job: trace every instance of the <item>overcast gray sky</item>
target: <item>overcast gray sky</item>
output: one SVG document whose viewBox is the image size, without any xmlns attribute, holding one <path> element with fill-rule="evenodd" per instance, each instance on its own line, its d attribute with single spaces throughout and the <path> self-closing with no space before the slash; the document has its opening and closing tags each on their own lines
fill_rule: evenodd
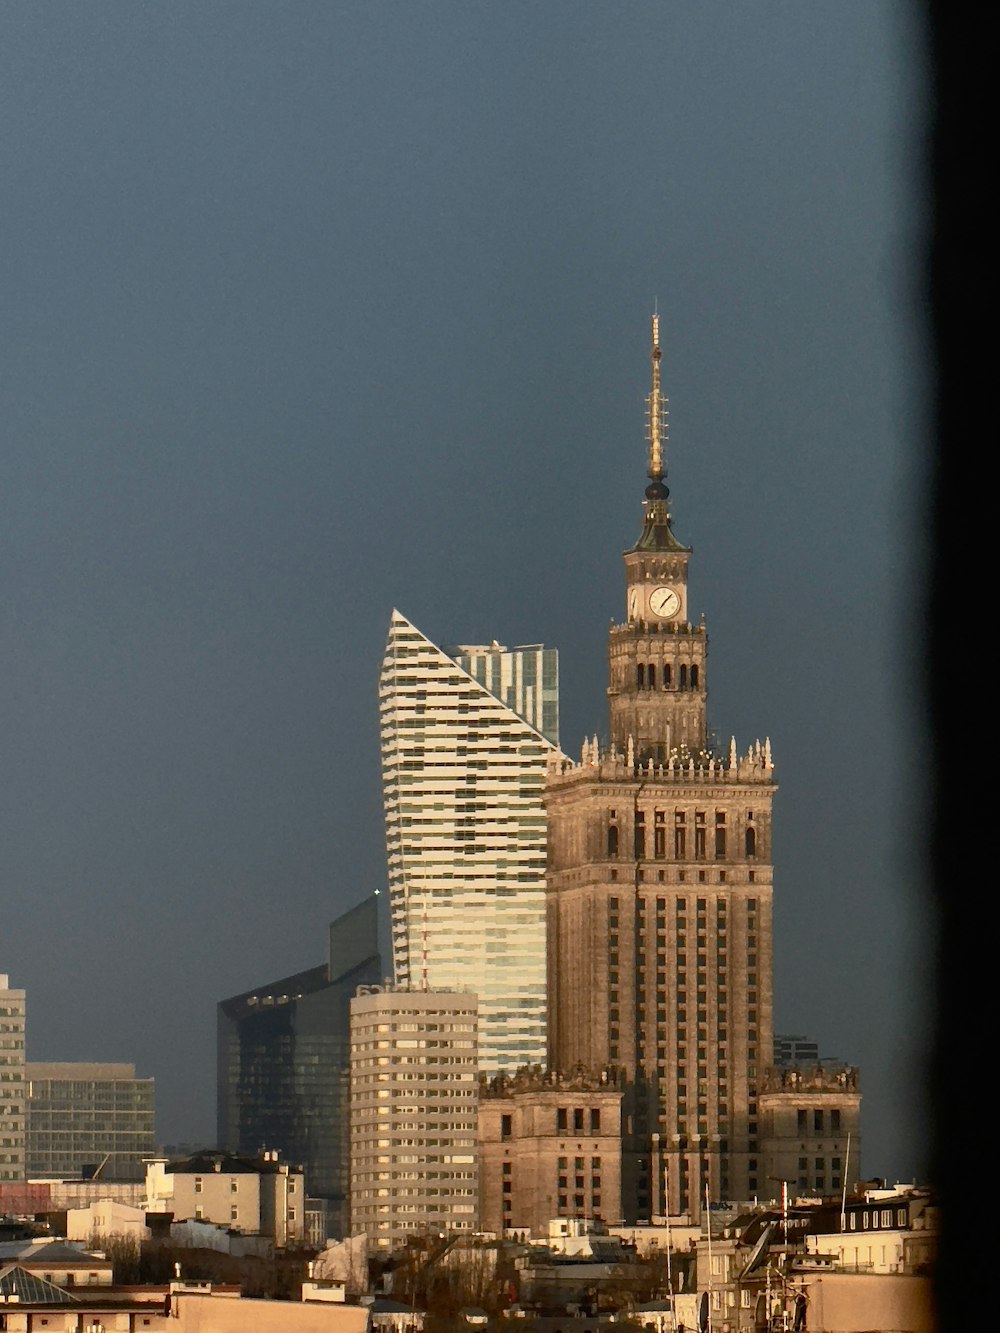
<svg viewBox="0 0 1000 1333">
<path fill-rule="evenodd" d="M 0 968 L 28 990 L 30 1059 L 131 1059 L 156 1079 L 165 1139 L 213 1138 L 215 1001 L 322 960 L 326 922 L 384 880 L 376 699 L 377 669 L 393 604 L 437 641 L 546 642 L 561 650 L 563 745 L 574 755 L 584 731 L 605 730 L 605 627 L 624 607 L 620 553 L 639 533 L 649 311 L 661 303 L 675 531 L 694 547 L 692 609 L 709 619 L 711 725 L 743 743 L 771 735 L 779 780 L 775 873 L 777 1028 L 817 1036 L 825 1053 L 862 1064 L 868 1172 L 907 1177 L 922 1170 L 919 1081 L 924 963 L 923 720 L 914 689 L 927 371 L 921 279 L 924 100 L 921 41 L 910 6 L 867 0 L 832 5 L 681 3 L 178 3 L 6 4 L 0 12 L 2 379 L 0 513 L 3 792 L 0 801 Z"/>
</svg>

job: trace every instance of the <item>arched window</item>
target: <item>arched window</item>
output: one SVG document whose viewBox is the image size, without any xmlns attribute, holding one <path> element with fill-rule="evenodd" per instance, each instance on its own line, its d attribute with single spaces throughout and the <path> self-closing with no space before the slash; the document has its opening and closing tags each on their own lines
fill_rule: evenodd
<svg viewBox="0 0 1000 1333">
<path fill-rule="evenodd" d="M 754 858 L 756 853 L 756 832 L 754 826 L 748 826 L 746 830 L 745 839 L 745 853 L 747 858 Z"/>
<path fill-rule="evenodd" d="M 692 689 L 697 689 L 699 681 L 699 669 L 697 665 L 693 664 L 690 669 L 690 683 Z"/>
<path fill-rule="evenodd" d="M 663 668 L 663 688 L 669 688 L 671 684 L 671 668 L 669 664 L 665 664 Z"/>
<path fill-rule="evenodd" d="M 612 824 L 608 826 L 607 835 L 607 852 L 608 858 L 617 858 L 619 849 L 619 831 L 616 825 Z"/>
<path fill-rule="evenodd" d="M 638 664 L 636 669 L 637 673 L 637 684 L 640 689 L 644 688 L 645 682 L 645 668 L 643 664 Z"/>
<path fill-rule="evenodd" d="M 655 689 L 656 685 L 656 665 L 650 664 L 647 670 L 647 678 L 648 688 Z"/>
<path fill-rule="evenodd" d="M 687 688 L 688 680 L 688 669 L 686 665 L 681 665 L 679 669 L 679 688 L 683 690 Z"/>
</svg>

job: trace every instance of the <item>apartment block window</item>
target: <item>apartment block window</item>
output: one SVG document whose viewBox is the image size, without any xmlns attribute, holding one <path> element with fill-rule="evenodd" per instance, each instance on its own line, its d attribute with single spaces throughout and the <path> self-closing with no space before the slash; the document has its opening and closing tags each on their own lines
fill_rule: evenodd
<svg viewBox="0 0 1000 1333">
<path fill-rule="evenodd" d="M 817 1134 L 822 1134 L 824 1125 L 824 1114 L 822 1110 L 816 1110 L 813 1117 L 814 1131 Z"/>
<path fill-rule="evenodd" d="M 836 1134 L 840 1132 L 841 1128 L 841 1113 L 839 1109 L 830 1110 L 830 1127 L 831 1133 Z"/>
<path fill-rule="evenodd" d="M 510 1138 L 512 1134 L 512 1115 L 504 1113 L 501 1117 L 501 1136 L 504 1140 Z"/>
<path fill-rule="evenodd" d="M 807 1111 L 804 1109 L 798 1109 L 797 1114 L 797 1132 L 801 1135 L 807 1134 Z"/>
<path fill-rule="evenodd" d="M 201 1177 L 196 1177 L 194 1183 L 194 1191 L 197 1195 L 203 1192 L 203 1181 Z"/>
<path fill-rule="evenodd" d="M 230 1191 L 232 1195 L 238 1193 L 238 1181 L 232 1180 L 230 1183 Z"/>
<path fill-rule="evenodd" d="M 590 1113 L 590 1129 L 591 1133 L 599 1133 L 601 1128 L 601 1114 L 599 1108 L 591 1108 Z"/>
<path fill-rule="evenodd" d="M 574 1108 L 574 1131 L 583 1133 L 584 1128 L 584 1112 L 583 1108 Z"/>
<path fill-rule="evenodd" d="M 566 1131 L 568 1127 L 568 1115 L 567 1108 L 557 1108 L 557 1131 Z M 804 1112 L 799 1114 L 804 1115 Z"/>
</svg>

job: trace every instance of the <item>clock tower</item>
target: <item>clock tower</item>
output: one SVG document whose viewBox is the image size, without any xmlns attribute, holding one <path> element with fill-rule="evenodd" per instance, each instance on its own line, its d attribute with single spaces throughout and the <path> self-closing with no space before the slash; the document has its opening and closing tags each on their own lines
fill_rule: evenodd
<svg viewBox="0 0 1000 1333">
<path fill-rule="evenodd" d="M 675 756 L 704 752 L 706 744 L 706 635 L 704 623 L 694 626 L 688 620 L 688 563 L 692 552 L 673 535 L 669 509 L 669 490 L 665 483 L 664 453 L 667 436 L 667 403 L 661 392 L 659 316 L 652 316 L 652 388 L 647 400 L 648 474 L 650 481 L 645 493 L 643 529 L 638 541 L 624 556 L 626 575 L 626 620 L 612 629 L 609 641 L 609 695 L 612 744 L 624 751 L 631 737 L 637 758 L 663 763 Z"/>
<path fill-rule="evenodd" d="M 690 550 L 673 535 L 665 478 L 666 408 L 661 394 L 659 319 L 652 324 L 652 386 L 648 401 L 648 478 L 641 535 L 625 555 L 625 617 L 608 631 L 610 744 L 587 738 L 577 764 L 560 755 L 550 758 L 544 797 L 548 823 L 547 866 L 548 1059 L 552 1071 L 572 1078 L 575 1071 L 616 1071 L 629 1085 L 622 1136 L 622 1213 L 628 1221 L 683 1212 L 697 1218 L 705 1199 L 745 1199 L 770 1186 L 764 1168 L 758 1099 L 773 1050 L 771 809 L 775 786 L 769 741 L 738 751 L 735 739 L 721 752 L 708 748 L 706 726 L 706 630 L 689 620 L 688 573 Z M 562 1216 L 578 1207 L 563 1177 L 568 1192 L 552 1200 Z M 567 1132 L 565 1158 L 594 1149 Z"/>
</svg>

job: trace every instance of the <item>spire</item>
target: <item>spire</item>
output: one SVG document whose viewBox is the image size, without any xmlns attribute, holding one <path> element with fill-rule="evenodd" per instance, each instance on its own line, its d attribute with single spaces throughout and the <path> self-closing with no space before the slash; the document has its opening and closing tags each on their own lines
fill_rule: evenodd
<svg viewBox="0 0 1000 1333">
<path fill-rule="evenodd" d="M 666 471 L 664 458 L 667 439 L 667 400 L 661 389 L 661 353 L 659 333 L 659 311 L 652 315 L 651 358 L 652 368 L 650 393 L 646 399 L 647 435 L 649 450 L 648 474 L 650 482 L 645 491 L 645 521 L 643 533 L 635 549 L 683 551 L 687 549 L 674 536 L 670 528 L 669 490 L 664 481 Z"/>
<path fill-rule="evenodd" d="M 647 399 L 647 434 L 649 445 L 649 476 L 653 482 L 661 482 L 664 474 L 663 454 L 667 436 L 667 415 L 666 400 L 661 397 L 661 385 L 660 362 L 662 354 L 659 341 L 659 317 L 657 312 L 652 317 L 652 346 L 651 350 L 652 372 L 651 392 Z"/>
</svg>

